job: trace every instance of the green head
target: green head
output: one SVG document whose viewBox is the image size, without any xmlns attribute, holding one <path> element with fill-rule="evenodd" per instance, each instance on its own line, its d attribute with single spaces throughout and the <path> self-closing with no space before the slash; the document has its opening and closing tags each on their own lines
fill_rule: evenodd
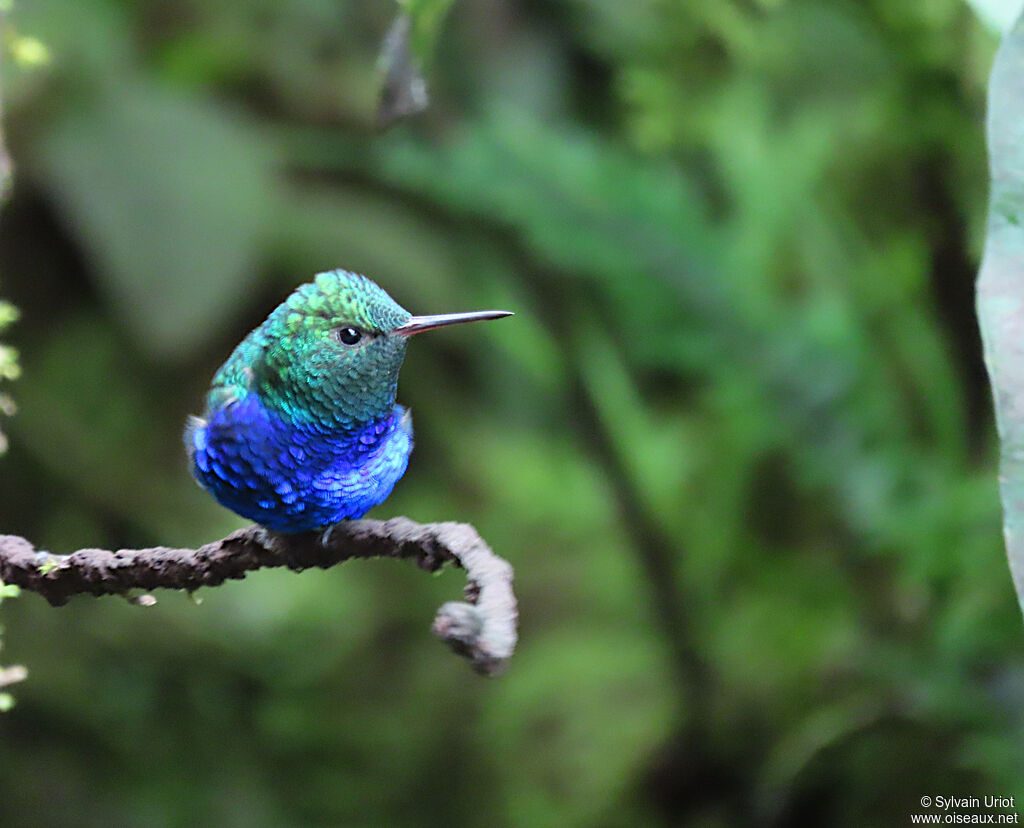
<svg viewBox="0 0 1024 828">
<path fill-rule="evenodd" d="M 389 414 L 395 403 L 398 377 L 409 335 L 444 325 L 507 316 L 507 311 L 491 311 L 419 317 L 412 316 L 375 283 L 361 275 L 339 270 L 318 274 L 313 282 L 301 286 L 241 343 L 216 376 L 208 405 L 215 405 L 216 397 L 229 390 L 236 396 L 240 385 L 248 392 L 258 392 L 264 404 L 298 424 L 315 422 L 332 429 L 348 429 Z"/>
</svg>

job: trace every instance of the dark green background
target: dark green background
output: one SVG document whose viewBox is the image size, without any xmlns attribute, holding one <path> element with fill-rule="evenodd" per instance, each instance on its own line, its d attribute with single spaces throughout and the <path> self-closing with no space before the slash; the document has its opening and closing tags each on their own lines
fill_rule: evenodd
<svg viewBox="0 0 1024 828">
<path fill-rule="evenodd" d="M 9 452 L 0 463 L 0 527 L 51 549 L 204 543 L 241 524 L 190 482 L 180 441 L 182 424 L 232 345 L 313 272 L 340 266 L 369 274 L 416 314 L 507 306 L 515 319 L 429 334 L 411 344 L 399 396 L 415 413 L 418 445 L 408 474 L 373 516 L 470 521 L 516 568 L 523 640 L 504 678 L 480 680 L 427 632 L 435 606 L 460 594 L 461 572 L 432 578 L 405 563 L 357 562 L 325 572 L 268 571 L 188 599 L 164 593 L 154 609 L 83 597 L 56 611 L 31 594 L 3 604 L 4 662 L 29 666 L 15 709 L 0 719 L 0 822 L 2 826 L 639 825 L 907 825 L 922 796 L 1024 795 L 1024 633 L 1002 549 L 990 406 L 973 313 L 973 284 L 985 213 L 984 86 L 996 39 L 956 0 L 582 0 L 457 2 L 438 39 L 429 112 L 382 135 L 373 131 L 377 50 L 394 5 L 329 0 L 20 0 L 11 21 L 52 50 L 50 66 L 4 78 L 17 189 L 0 222 L 0 293 L 24 312 L 9 338 L 23 352 Z"/>
</svg>

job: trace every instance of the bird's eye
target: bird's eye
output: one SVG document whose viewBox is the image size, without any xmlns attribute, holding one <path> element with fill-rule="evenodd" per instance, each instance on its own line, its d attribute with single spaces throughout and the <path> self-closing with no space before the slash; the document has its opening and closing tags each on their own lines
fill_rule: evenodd
<svg viewBox="0 0 1024 828">
<path fill-rule="evenodd" d="M 353 327 L 346 327 L 337 330 L 336 334 L 339 341 L 343 344 L 349 346 L 356 345 L 363 338 L 363 333 L 360 329 Z"/>
</svg>

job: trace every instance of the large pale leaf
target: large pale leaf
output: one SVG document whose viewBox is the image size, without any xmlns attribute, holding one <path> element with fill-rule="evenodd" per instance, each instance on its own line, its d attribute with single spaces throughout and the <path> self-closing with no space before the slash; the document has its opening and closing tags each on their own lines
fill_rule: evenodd
<svg viewBox="0 0 1024 828">
<path fill-rule="evenodd" d="M 998 31 L 1008 31 L 1022 8 L 1022 0 L 968 0 L 969 4 L 983 21 L 992 29 Z"/>
<path fill-rule="evenodd" d="M 70 226 L 93 262 L 93 274 L 143 348 L 156 355 L 179 356 L 198 344 L 237 303 L 251 279 L 261 236 L 272 213 L 273 183 L 269 155 L 259 146 L 257 136 L 220 110 L 198 100 L 177 96 L 153 84 L 120 81 L 61 119 L 42 143 L 39 160 L 45 180 L 58 197 Z"/>
<path fill-rule="evenodd" d="M 1004 531 L 1011 570 L 1019 599 L 1024 607 L 1024 16 L 1007 33 L 996 57 L 989 88 L 988 139 L 992 180 L 986 245 L 978 283 L 978 315 L 985 347 L 985 357 L 993 388 L 1001 448 L 1001 490 L 1004 509 Z"/>
</svg>

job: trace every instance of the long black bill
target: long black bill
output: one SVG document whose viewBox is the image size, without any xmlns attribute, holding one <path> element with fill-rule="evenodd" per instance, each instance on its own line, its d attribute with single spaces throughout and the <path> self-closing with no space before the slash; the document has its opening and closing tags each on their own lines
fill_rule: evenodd
<svg viewBox="0 0 1024 828">
<path fill-rule="evenodd" d="M 451 325 L 477 321 L 497 319 L 513 315 L 512 312 L 500 310 L 481 311 L 421 316 L 414 316 L 393 331 L 394 334 L 408 336 L 441 327 Z"/>
</svg>

